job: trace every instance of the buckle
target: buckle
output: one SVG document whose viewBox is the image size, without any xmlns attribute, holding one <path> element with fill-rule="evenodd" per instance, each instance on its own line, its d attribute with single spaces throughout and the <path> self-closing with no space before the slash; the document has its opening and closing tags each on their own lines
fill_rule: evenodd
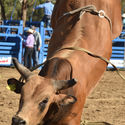
<svg viewBox="0 0 125 125">
<path fill-rule="evenodd" d="M 105 17 L 105 13 L 104 10 L 100 10 L 98 14 L 98 15 L 100 18 L 104 18 Z"/>
</svg>

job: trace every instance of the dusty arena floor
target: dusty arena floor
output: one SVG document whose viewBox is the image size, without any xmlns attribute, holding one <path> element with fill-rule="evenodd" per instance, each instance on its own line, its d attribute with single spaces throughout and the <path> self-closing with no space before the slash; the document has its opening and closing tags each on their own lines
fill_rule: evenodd
<svg viewBox="0 0 125 125">
<path fill-rule="evenodd" d="M 85 122 L 92 121 L 98 122 L 102 121 L 110 123 L 113 125 L 125 125 L 125 81 L 124 81 L 118 76 L 116 72 L 108 71 L 107 70 L 99 83 L 89 96 L 87 99 L 84 109 L 82 119 L 83 120 L 87 121 Z M 11 123 L 11 118 L 15 113 L 17 110 L 19 99 L 19 95 L 16 94 L 6 89 L 7 82 L 6 84 L 7 79 L 12 77 L 19 78 L 20 75 L 19 74 L 14 68 L 10 68 L 0 67 L 0 125 L 10 125 Z M 125 77 L 125 71 L 121 71 L 121 72 Z"/>
</svg>

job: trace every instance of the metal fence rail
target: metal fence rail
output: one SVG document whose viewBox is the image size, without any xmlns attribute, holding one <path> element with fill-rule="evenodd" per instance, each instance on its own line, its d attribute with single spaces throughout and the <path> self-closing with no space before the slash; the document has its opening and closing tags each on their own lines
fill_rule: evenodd
<svg viewBox="0 0 125 125">
<path fill-rule="evenodd" d="M 21 64 L 22 60 L 22 40 L 19 34 L 22 34 L 23 32 L 22 22 L 21 20 L 19 26 L 4 25 L 0 25 L 0 66 L 8 66 L 12 65 L 12 61 L 11 63 L 12 57 L 16 57 Z"/>
<path fill-rule="evenodd" d="M 121 35 L 112 41 L 112 55 L 110 61 L 114 64 L 115 64 L 117 68 L 125 68 L 125 31 L 124 29 L 121 33 Z M 108 65 L 108 68 L 112 68 L 112 66 L 110 65 Z"/>
</svg>

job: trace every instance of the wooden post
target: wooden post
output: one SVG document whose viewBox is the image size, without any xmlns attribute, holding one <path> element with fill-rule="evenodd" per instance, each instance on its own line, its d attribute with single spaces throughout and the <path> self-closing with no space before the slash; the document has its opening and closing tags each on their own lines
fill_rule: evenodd
<svg viewBox="0 0 125 125">
<path fill-rule="evenodd" d="M 27 0 L 23 0 L 22 5 L 22 17 L 23 23 L 23 27 L 25 27 L 26 20 L 27 12 Z"/>
</svg>

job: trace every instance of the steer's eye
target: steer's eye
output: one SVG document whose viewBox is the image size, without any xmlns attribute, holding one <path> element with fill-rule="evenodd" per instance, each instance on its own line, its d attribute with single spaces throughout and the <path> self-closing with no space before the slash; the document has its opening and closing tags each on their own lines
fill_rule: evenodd
<svg viewBox="0 0 125 125">
<path fill-rule="evenodd" d="M 48 101 L 48 98 L 45 98 L 44 100 L 39 103 L 39 107 L 41 112 L 43 112 L 43 111 L 45 108 Z"/>
</svg>

